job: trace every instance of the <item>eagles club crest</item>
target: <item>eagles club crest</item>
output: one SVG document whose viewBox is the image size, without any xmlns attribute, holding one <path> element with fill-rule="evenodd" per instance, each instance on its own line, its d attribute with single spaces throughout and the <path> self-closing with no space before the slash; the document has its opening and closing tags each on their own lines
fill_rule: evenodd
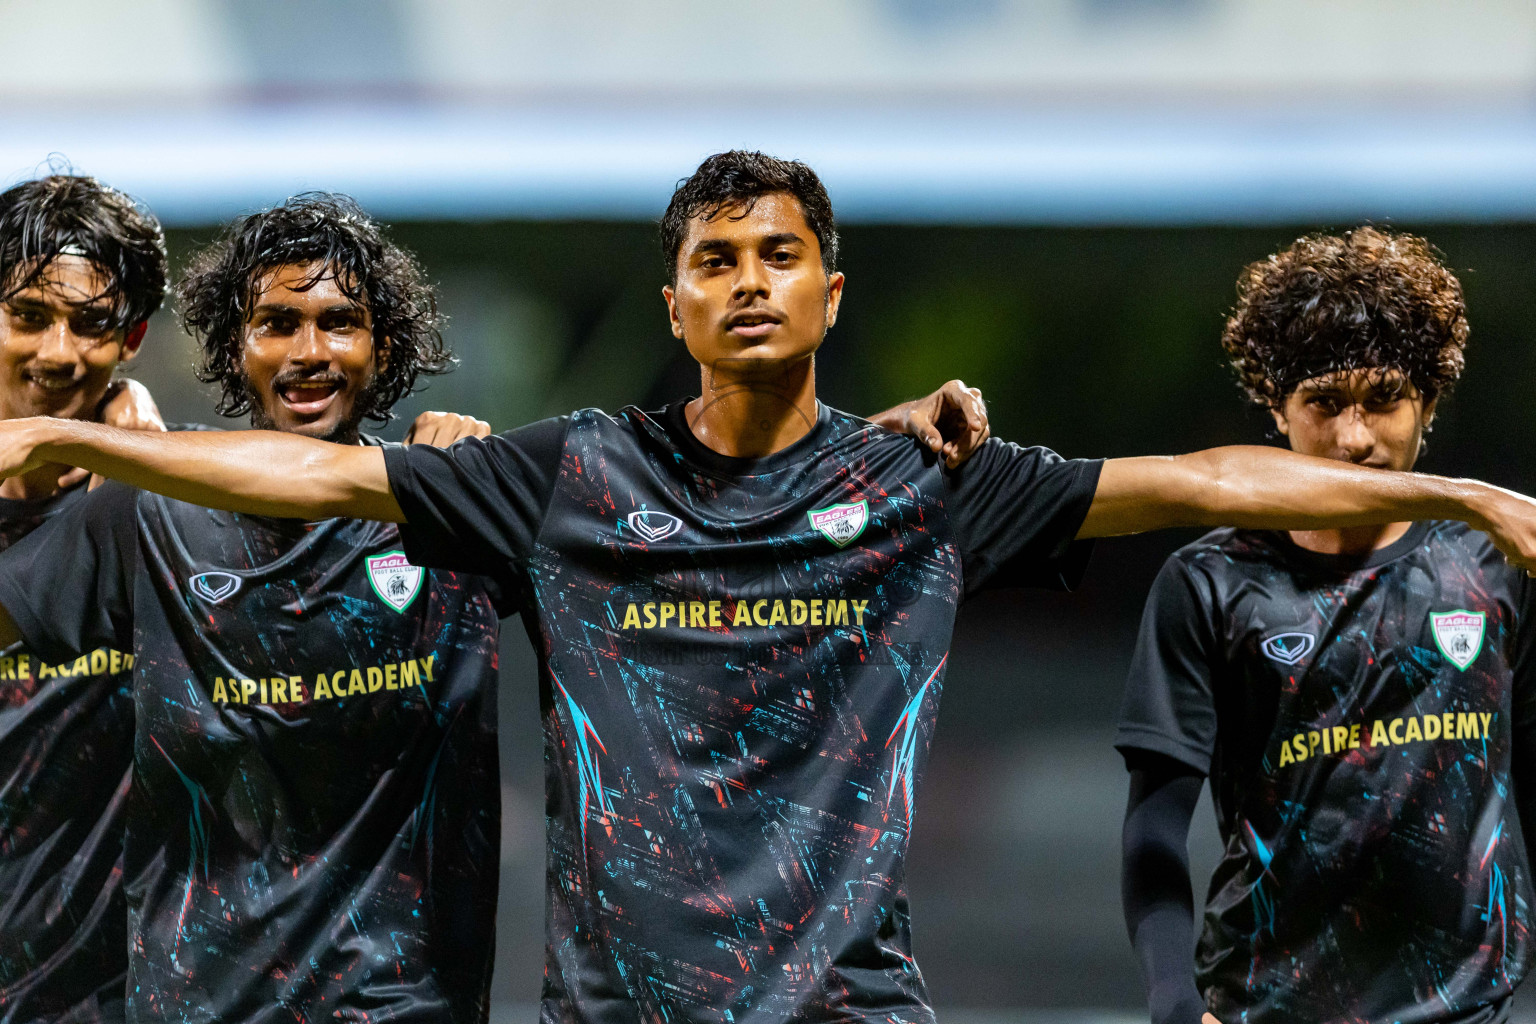
<svg viewBox="0 0 1536 1024">
<path fill-rule="evenodd" d="M 860 536 L 868 522 L 868 504 L 866 499 L 855 503 L 842 503 L 807 512 L 811 526 L 830 540 L 839 548 L 844 547 Z"/>
<path fill-rule="evenodd" d="M 1480 653 L 1485 631 L 1486 613 L 1459 609 L 1444 613 L 1431 613 L 1432 632 L 1441 654 L 1463 672 Z"/>
<path fill-rule="evenodd" d="M 366 558 L 366 564 L 369 582 L 376 595 L 395 611 L 402 612 L 410 605 L 419 592 L 424 570 L 409 563 L 403 551 L 397 550 Z"/>
</svg>

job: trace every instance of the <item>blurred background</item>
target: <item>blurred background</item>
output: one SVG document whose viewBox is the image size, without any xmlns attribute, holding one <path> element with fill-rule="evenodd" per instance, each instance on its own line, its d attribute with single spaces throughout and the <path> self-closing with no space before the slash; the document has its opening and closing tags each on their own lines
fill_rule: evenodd
<svg viewBox="0 0 1536 1024">
<path fill-rule="evenodd" d="M 1239 269 L 1307 231 L 1371 221 L 1426 233 L 1465 282 L 1473 328 L 1466 379 L 1438 418 L 1422 468 L 1536 490 L 1533 318 L 1536 313 L 1536 4 L 1520 0 L 788 0 L 765 6 L 685 0 L 52 0 L 0 0 L 0 186 L 67 162 L 143 197 L 167 222 L 177 265 L 227 218 L 313 187 L 351 191 L 417 252 L 439 284 L 463 368 L 412 399 L 390 437 L 420 408 L 455 408 L 505 428 L 579 406 L 654 405 L 696 391 L 696 371 L 665 325 L 654 225 L 674 184 L 710 152 L 740 145 L 807 160 L 823 174 L 841 218 L 848 285 L 841 319 L 820 360 L 824 398 L 867 414 L 958 376 L 986 390 L 997 435 L 1075 455 L 1136 455 L 1269 438 L 1267 418 L 1245 408 L 1216 345 Z M 1188 535 L 1104 542 L 1079 593 L 991 595 L 964 608 L 910 859 L 916 949 L 943 1019 L 963 1023 L 1144 1020 L 1140 982 L 1118 912 L 1118 833 L 1126 780 L 1109 740 L 1141 602 L 1160 561 Z M 536 694 L 528 645 L 514 622 L 507 631 L 503 700 L 504 830 L 496 1018 L 529 1020 L 542 967 L 542 805 Z M 164 312 L 135 369 L 174 419 L 212 422 L 212 397 L 191 379 L 192 347 Z M 1215 858 L 1214 825 L 1207 805 L 1194 838 L 1198 889 Z"/>
</svg>

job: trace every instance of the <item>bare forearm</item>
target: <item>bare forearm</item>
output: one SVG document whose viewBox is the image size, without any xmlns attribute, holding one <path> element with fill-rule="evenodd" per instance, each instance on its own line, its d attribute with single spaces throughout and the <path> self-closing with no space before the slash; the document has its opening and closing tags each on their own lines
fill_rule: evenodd
<svg viewBox="0 0 1536 1024">
<path fill-rule="evenodd" d="M 196 432 L 152 434 L 72 421 L 33 421 L 33 459 L 78 466 L 106 477 L 190 503 L 253 514 L 312 519 L 340 516 L 400 522 L 404 516 L 389 489 L 381 450 L 376 448 L 338 445 L 294 435 L 267 431 Z"/>
<path fill-rule="evenodd" d="M 1233 445 L 1175 457 L 1123 458 L 1106 462 L 1092 506 L 1079 536 L 1110 536 L 1178 526 L 1228 526 L 1293 530 L 1333 528 L 1433 518 L 1462 520 L 1483 528 L 1487 506 L 1506 492 L 1478 482 L 1368 468 L 1267 447 Z"/>
</svg>

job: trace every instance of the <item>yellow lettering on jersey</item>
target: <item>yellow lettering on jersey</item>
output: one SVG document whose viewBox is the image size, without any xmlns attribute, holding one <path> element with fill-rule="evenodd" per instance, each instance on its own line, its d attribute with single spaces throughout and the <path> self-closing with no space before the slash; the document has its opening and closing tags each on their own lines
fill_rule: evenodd
<svg viewBox="0 0 1536 1024">
<path fill-rule="evenodd" d="M 1332 727 L 1331 731 L 1332 735 L 1332 745 L 1335 752 L 1341 752 L 1345 749 L 1349 739 L 1349 731 L 1348 727 L 1340 725 Z"/>
<path fill-rule="evenodd" d="M 101 674 L 107 671 L 109 661 L 108 652 L 104 649 L 99 648 L 91 653 L 90 658 L 90 670 L 92 674 Z"/>
<path fill-rule="evenodd" d="M 1383 721 L 1379 720 L 1375 720 L 1372 724 L 1370 743 L 1372 747 L 1390 745 L 1391 741 Z"/>
<path fill-rule="evenodd" d="M 820 599 L 812 599 L 809 603 L 809 624 L 813 626 L 819 626 L 823 624 L 822 615 L 822 609 L 823 601 Z"/>
<path fill-rule="evenodd" d="M 295 675 L 288 677 L 289 703 L 301 703 L 305 701 L 305 697 L 302 680 L 300 676 Z"/>
<path fill-rule="evenodd" d="M 790 624 L 795 625 L 804 625 L 808 620 L 808 607 L 806 602 L 798 599 L 792 599 L 790 602 Z"/>
<path fill-rule="evenodd" d="M 390 663 L 385 668 L 384 672 L 385 676 L 384 683 L 386 689 L 393 691 L 399 688 L 398 680 L 399 666 L 397 663 Z"/>
<path fill-rule="evenodd" d="M 1473 739 L 1478 738 L 1477 716 L 1475 712 L 1458 712 L 1457 719 L 1459 732 L 1458 739 Z"/>
<path fill-rule="evenodd" d="M 345 695 L 350 696 L 354 694 L 362 694 L 366 692 L 366 689 L 362 674 L 358 669 L 353 669 L 348 680 L 348 686 Z"/>
<path fill-rule="evenodd" d="M 30 660 L 30 655 L 24 653 L 16 655 L 16 667 L 17 677 L 22 679 L 29 678 L 31 673 Z"/>
<path fill-rule="evenodd" d="M 229 696 L 225 686 L 223 677 L 216 677 L 215 685 L 212 696 L 212 701 L 223 703 L 228 703 Z"/>
<path fill-rule="evenodd" d="M 1428 740 L 1435 740 L 1440 738 L 1441 734 L 1441 718 L 1437 715 L 1429 715 L 1424 718 L 1423 723 L 1423 739 Z"/>
<path fill-rule="evenodd" d="M 1281 748 L 1279 763 L 1280 768 L 1295 763 L 1295 758 L 1292 752 L 1292 748 L 1290 742 L 1283 742 Z"/>
<path fill-rule="evenodd" d="M 842 599 L 834 600 L 828 599 L 826 603 L 827 614 L 825 623 L 830 626 L 841 625 L 845 626 L 849 624 L 847 601 Z"/>
<path fill-rule="evenodd" d="M 15 659 L 11 656 L 0 657 L 0 679 L 9 680 L 15 680 Z"/>
<path fill-rule="evenodd" d="M 252 697 L 257 693 L 257 684 L 254 679 L 242 678 L 240 682 L 241 697 L 240 698 L 241 703 L 249 704 Z"/>
<path fill-rule="evenodd" d="M 1485 739 L 1489 737 L 1489 727 L 1491 722 L 1492 714 L 1479 712 L 1478 715 L 1482 725 L 1482 729 L 1481 738 Z"/>
<path fill-rule="evenodd" d="M 326 674 L 323 672 L 317 675 L 314 690 L 314 696 L 316 700 L 325 699 L 332 699 L 334 695 L 329 685 Z"/>
<path fill-rule="evenodd" d="M 402 663 L 400 667 L 400 688 L 403 689 L 420 685 L 420 680 L 416 662 L 412 659 Z"/>
<path fill-rule="evenodd" d="M 1405 734 L 1405 742 L 1422 741 L 1424 737 L 1417 717 L 1411 717 L 1407 719 Z"/>
<path fill-rule="evenodd" d="M 721 616 L 722 608 L 722 602 L 719 600 L 711 600 L 708 604 L 708 625 L 712 628 L 717 628 L 723 625 Z"/>
<path fill-rule="evenodd" d="M 747 602 L 738 599 L 735 604 L 733 626 L 752 625 L 753 621 L 749 609 Z"/>
<path fill-rule="evenodd" d="M 1322 737 L 1320 733 L 1316 731 L 1310 731 L 1307 735 L 1308 739 L 1309 753 L 1310 756 L 1315 756 Z"/>
<path fill-rule="evenodd" d="M 109 652 L 110 657 L 109 664 L 109 671 L 114 674 L 122 671 L 123 655 L 118 651 L 114 649 Z"/>
<path fill-rule="evenodd" d="M 623 629 L 639 629 L 641 625 L 639 613 L 637 606 L 633 603 L 627 603 L 624 618 L 621 627 Z"/>
<path fill-rule="evenodd" d="M 271 677 L 270 682 L 271 703 L 276 703 L 281 702 L 286 703 L 289 701 L 286 677 Z"/>
<path fill-rule="evenodd" d="M 1360 732 L 1361 734 L 1361 727 L 1360 723 L 1355 723 L 1350 726 L 1349 733 L 1349 745 L 1351 749 L 1358 749 L 1361 745 Z"/>
<path fill-rule="evenodd" d="M 1389 736 L 1394 744 L 1402 744 L 1406 742 L 1405 738 L 1399 735 L 1399 730 L 1403 724 L 1403 719 L 1397 718 L 1390 723 L 1388 730 Z"/>
<path fill-rule="evenodd" d="M 868 600 L 859 601 L 854 599 L 851 603 L 857 620 L 857 625 L 862 627 L 862 618 L 869 604 Z"/>
<path fill-rule="evenodd" d="M 774 600 L 772 607 L 772 611 L 769 619 L 768 626 L 778 625 L 787 624 L 788 620 L 783 600 Z"/>
<path fill-rule="evenodd" d="M 45 663 L 39 663 L 37 675 L 38 679 L 53 677 L 57 678 L 59 673 L 55 668 Z"/>
<path fill-rule="evenodd" d="M 752 617 L 754 625 L 765 626 L 769 624 L 762 609 L 766 608 L 769 602 L 765 599 L 761 599 L 753 603 L 752 608 Z"/>
<path fill-rule="evenodd" d="M 1293 737 L 1291 741 L 1295 751 L 1295 761 L 1305 761 L 1308 756 L 1308 752 L 1305 740 L 1305 734 L 1297 733 Z"/>
<path fill-rule="evenodd" d="M 422 674 L 427 682 L 434 681 L 433 670 L 436 655 L 432 654 L 425 659 L 416 659 L 422 666 Z"/>
<path fill-rule="evenodd" d="M 369 666 L 366 671 L 368 693 L 373 693 L 378 691 L 383 688 L 384 682 L 384 674 L 382 670 L 375 666 Z"/>
<path fill-rule="evenodd" d="M 673 616 L 676 611 L 672 602 L 660 602 L 659 609 L 659 626 L 664 629 L 668 622 Z"/>
</svg>

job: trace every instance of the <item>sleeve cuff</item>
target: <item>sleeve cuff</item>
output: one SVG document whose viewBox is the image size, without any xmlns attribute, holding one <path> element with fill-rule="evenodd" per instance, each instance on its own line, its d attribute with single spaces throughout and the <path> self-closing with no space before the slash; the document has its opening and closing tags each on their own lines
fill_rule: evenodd
<svg viewBox="0 0 1536 1024">
<path fill-rule="evenodd" d="M 1123 756 L 1135 751 L 1148 752 L 1171 758 L 1193 769 L 1203 775 L 1209 775 L 1212 754 L 1198 745 L 1183 739 L 1172 737 L 1148 727 L 1135 725 L 1121 725 L 1117 731 L 1114 746 Z"/>
</svg>

